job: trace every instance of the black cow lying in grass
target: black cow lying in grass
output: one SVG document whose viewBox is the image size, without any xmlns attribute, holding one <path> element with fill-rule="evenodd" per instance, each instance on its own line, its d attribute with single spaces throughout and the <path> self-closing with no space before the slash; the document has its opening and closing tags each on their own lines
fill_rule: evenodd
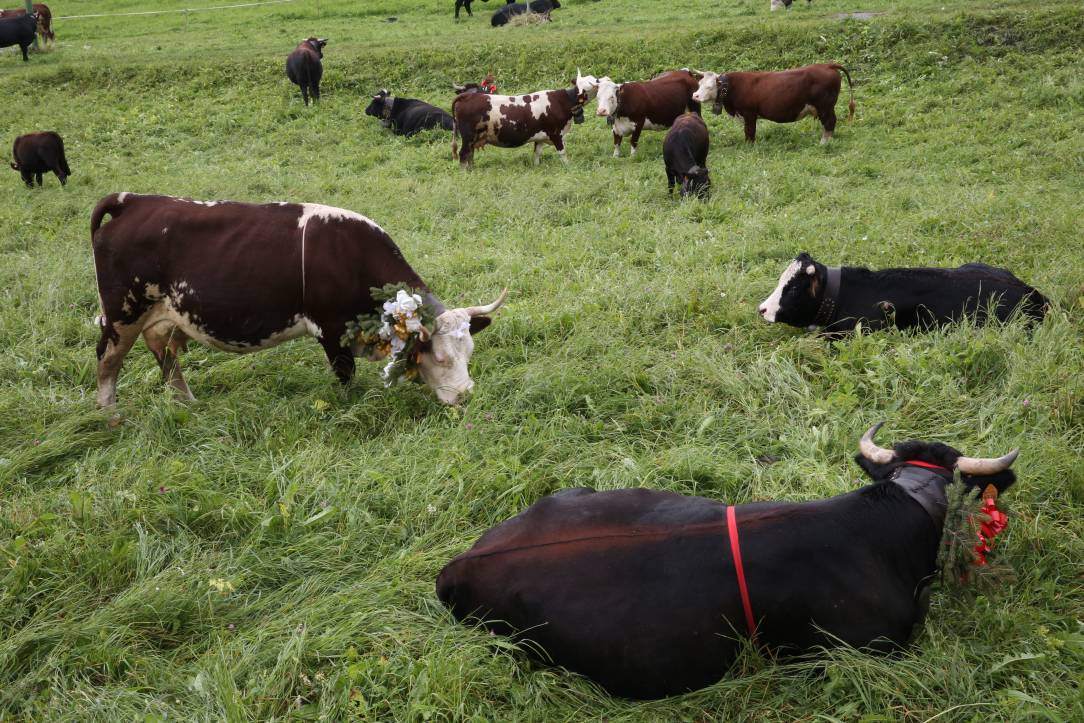
<svg viewBox="0 0 1084 723">
<path fill-rule="evenodd" d="M 495 12 L 491 20 L 491 26 L 496 27 L 508 24 L 514 16 L 530 13 L 541 15 L 547 15 L 552 9 L 559 9 L 561 5 L 559 0 L 533 0 L 528 3 L 518 3 L 510 2 Z"/>
<path fill-rule="evenodd" d="M 434 129 L 453 130 L 453 117 L 442 109 L 420 100 L 392 96 L 385 88 L 374 95 L 365 111 L 366 115 L 381 119 L 384 126 L 391 129 L 395 134 L 409 137 L 425 130 Z"/>
<path fill-rule="evenodd" d="M 821 328 L 830 333 L 851 331 L 859 324 L 875 330 L 890 326 L 927 329 L 969 317 L 981 324 L 992 314 L 1004 322 L 1018 311 L 1034 320 L 1042 320 L 1049 304 L 1044 296 L 1006 270 L 979 263 L 967 264 L 957 268 L 899 268 L 874 271 L 857 267 L 827 267 L 802 252 L 784 271 L 775 290 L 758 308 L 764 320 L 813 330 Z"/>
<path fill-rule="evenodd" d="M 552 662 L 593 678 L 613 694 L 636 698 L 662 697 L 710 685 L 727 673 L 752 626 L 758 643 L 775 652 L 787 653 L 843 644 L 885 652 L 904 645 L 926 613 L 926 591 L 934 574 L 946 508 L 946 488 L 957 468 L 965 485 L 1006 489 L 1016 480 L 1010 468 L 1017 452 L 993 460 L 968 458 L 944 444 L 909 441 L 886 451 L 872 442 L 876 426 L 863 437 L 857 461 L 874 482 L 866 488 L 825 500 L 797 503 L 755 503 L 733 507 L 708 499 L 643 489 L 596 492 L 580 487 L 549 496 L 484 534 L 473 547 L 450 562 L 437 577 L 436 593 L 459 620 L 482 621 L 489 630 L 537 644 Z"/>
</svg>

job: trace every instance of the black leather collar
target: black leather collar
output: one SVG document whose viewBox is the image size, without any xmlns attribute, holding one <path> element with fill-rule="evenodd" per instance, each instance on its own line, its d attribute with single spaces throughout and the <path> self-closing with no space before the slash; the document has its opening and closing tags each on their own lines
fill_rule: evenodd
<svg viewBox="0 0 1084 723">
<path fill-rule="evenodd" d="M 838 302 L 841 279 L 841 267 L 826 267 L 826 284 L 823 298 L 814 320 L 815 325 L 825 327 L 829 325 L 834 317 Z"/>
<path fill-rule="evenodd" d="M 952 481 L 936 471 L 917 466 L 904 464 L 893 471 L 892 482 L 898 485 L 913 499 L 921 505 L 939 529 L 944 523 L 947 509 L 947 497 L 945 491 L 945 485 Z"/>
</svg>

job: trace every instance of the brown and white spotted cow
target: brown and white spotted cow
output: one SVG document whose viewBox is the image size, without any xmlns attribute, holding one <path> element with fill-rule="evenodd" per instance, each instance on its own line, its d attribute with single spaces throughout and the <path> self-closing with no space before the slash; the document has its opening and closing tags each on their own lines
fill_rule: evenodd
<svg viewBox="0 0 1084 723">
<path fill-rule="evenodd" d="M 452 153 L 466 169 L 472 167 L 474 151 L 488 144 L 508 148 L 519 147 L 534 142 L 534 161 L 536 165 L 540 162 L 543 144 L 553 144 L 562 160 L 567 162 L 564 138 L 574 123 L 583 123 L 583 107 L 587 100 L 587 93 L 576 87 L 567 89 L 547 90 L 519 96 L 493 95 L 475 93 L 458 95 L 452 103 L 453 127 Z M 462 148 L 457 148 L 457 135 L 462 141 Z"/>
<path fill-rule="evenodd" d="M 317 338 L 339 380 L 345 383 L 352 377 L 358 349 L 341 343 L 348 322 L 379 309 L 369 289 L 400 282 L 420 290 L 437 315 L 434 332 L 423 336 L 418 374 L 444 404 L 459 404 L 474 387 L 467 367 L 474 348 L 471 335 L 489 326 L 489 313 L 502 306 L 505 294 L 486 306 L 447 309 L 413 270 L 387 233 L 373 221 L 352 211 L 311 203 L 250 204 L 227 201 L 199 201 L 163 196 L 123 193 L 107 195 L 95 206 L 90 223 L 101 311 L 97 377 L 99 406 L 115 404 L 117 379 L 122 362 L 140 334 L 159 362 L 163 375 L 182 400 L 193 399 L 177 359 L 190 338 L 219 350 L 241 353 L 258 351 L 306 334 Z"/>
<path fill-rule="evenodd" d="M 832 139 L 836 123 L 835 107 L 841 87 L 840 71 L 846 75 L 851 92 L 848 118 L 853 117 L 855 108 L 851 78 L 847 69 L 839 64 L 814 64 L 784 71 L 768 72 L 736 72 L 721 74 L 708 71 L 694 73 L 699 80 L 699 86 L 692 98 L 703 103 L 714 101 L 713 112 L 719 115 L 724 107 L 728 114 L 744 121 L 746 141 L 755 142 L 757 118 L 762 117 L 777 123 L 790 123 L 811 115 L 819 119 L 823 127 L 822 143 L 827 143 Z"/>
<path fill-rule="evenodd" d="M 635 156 L 641 131 L 667 129 L 687 110 L 700 114 L 700 105 L 692 97 L 698 86 L 698 81 L 688 69 L 663 73 L 648 81 L 617 84 L 607 77 L 600 78 L 597 85 L 598 106 L 596 116 L 607 117 L 613 126 L 614 158 L 620 157 L 620 148 L 623 137 L 630 136 L 631 156 Z"/>
</svg>

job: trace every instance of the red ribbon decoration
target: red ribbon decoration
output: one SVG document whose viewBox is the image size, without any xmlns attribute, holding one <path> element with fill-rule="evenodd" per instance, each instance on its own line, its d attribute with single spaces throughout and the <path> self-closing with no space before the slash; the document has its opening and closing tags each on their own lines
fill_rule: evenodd
<svg viewBox="0 0 1084 723">
<path fill-rule="evenodd" d="M 992 543 L 995 537 L 1005 530 L 1007 526 L 1007 515 L 996 508 L 996 500 L 992 497 L 984 497 L 981 513 L 987 516 L 987 520 L 981 521 L 977 532 L 978 544 L 973 548 L 976 555 L 975 564 L 980 567 L 987 565 L 986 553 L 992 550 Z"/>
<path fill-rule="evenodd" d="M 741 555 L 738 531 L 734 506 L 727 506 L 727 523 L 729 535 L 730 546 L 746 621 L 748 632 L 755 645 L 757 640 L 755 620 L 752 611 Z"/>
</svg>

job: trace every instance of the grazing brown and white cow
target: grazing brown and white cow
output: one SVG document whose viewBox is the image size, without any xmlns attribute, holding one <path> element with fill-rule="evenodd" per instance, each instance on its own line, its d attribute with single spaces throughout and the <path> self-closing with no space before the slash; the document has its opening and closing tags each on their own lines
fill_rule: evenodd
<svg viewBox="0 0 1084 723">
<path fill-rule="evenodd" d="M 784 71 L 766 72 L 734 72 L 720 75 L 709 71 L 695 73 L 700 85 L 692 97 L 700 102 L 714 101 L 713 112 L 719 115 L 724 107 L 728 114 L 744 120 L 746 141 L 755 142 L 757 118 L 762 117 L 777 123 L 790 123 L 811 115 L 819 119 L 823 127 L 822 144 L 831 141 L 836 124 L 835 108 L 841 85 L 840 72 L 846 75 L 851 92 L 848 118 L 853 117 L 855 108 L 852 82 L 848 70 L 840 64 L 814 64 Z"/>
<path fill-rule="evenodd" d="M 574 87 L 568 89 L 549 90 L 518 96 L 465 93 L 457 96 L 451 105 L 454 122 L 452 149 L 453 157 L 458 157 L 462 167 L 472 168 L 474 151 L 488 144 L 507 148 L 518 147 L 534 142 L 534 161 L 536 165 L 540 162 L 543 144 L 553 144 L 563 162 L 567 162 L 564 139 L 572 124 L 583 122 L 583 107 L 587 100 L 586 93 Z M 462 149 L 457 148 L 457 135 L 462 139 Z"/>
<path fill-rule="evenodd" d="M 929 587 L 935 576 L 947 507 L 946 489 L 957 470 L 964 486 L 994 497 L 1013 485 L 1016 450 L 996 459 L 969 458 L 945 444 L 909 441 L 885 450 L 872 441 L 876 426 L 862 437 L 857 461 L 873 484 L 831 498 L 799 502 L 760 502 L 731 506 L 715 500 L 641 488 L 603 491 L 567 489 L 544 498 L 490 530 L 444 567 L 436 581 L 436 594 L 458 620 L 480 622 L 492 632 L 513 636 L 538 658 L 591 677 L 612 694 L 637 698 L 670 696 L 710 685 L 728 672 L 748 635 L 772 654 L 795 654 L 844 645 L 885 653 L 902 648 L 926 614 Z"/>
<path fill-rule="evenodd" d="M 339 380 L 345 384 L 353 375 L 359 345 L 343 345 L 346 326 L 359 316 L 378 312 L 370 289 L 400 282 L 418 290 L 435 314 L 433 330 L 419 337 L 417 373 L 444 404 L 459 404 L 474 387 L 467 367 L 474 348 L 471 336 L 492 322 L 487 314 L 502 306 L 504 294 L 487 306 L 447 309 L 413 270 L 387 233 L 373 221 L 352 211 L 311 203 L 250 204 L 226 201 L 199 201 L 163 196 L 123 193 L 107 195 L 95 206 L 90 223 L 101 311 L 97 377 L 99 406 L 115 404 L 117 379 L 123 360 L 141 333 L 159 362 L 163 375 L 181 399 L 192 399 L 177 359 L 189 338 L 220 350 L 241 353 L 258 351 L 306 334 L 317 338 Z"/>
<path fill-rule="evenodd" d="M 48 6 L 42 3 L 34 3 L 32 7 L 33 12 L 36 16 L 36 26 L 37 32 L 41 39 L 42 48 L 49 40 L 55 45 L 55 35 L 51 28 L 51 11 Z M 0 9 L 0 18 L 7 17 L 18 17 L 26 15 L 26 8 Z"/>
<path fill-rule="evenodd" d="M 635 156 L 641 132 L 645 130 L 659 130 L 669 128 L 675 120 L 688 110 L 700 114 L 700 104 L 692 97 L 698 86 L 697 80 L 688 69 L 663 73 L 648 81 L 615 84 L 608 76 L 598 80 L 598 100 L 597 117 L 607 117 L 613 126 L 614 158 L 620 157 L 620 148 L 623 137 L 631 135 L 630 142 L 632 148 L 630 156 Z"/>
<path fill-rule="evenodd" d="M 39 187 L 43 185 L 43 173 L 53 172 L 63 187 L 71 173 L 65 155 L 63 140 L 58 133 L 50 131 L 26 134 L 16 138 L 13 145 L 13 161 L 10 165 L 15 170 L 19 171 L 26 186 L 32 188 L 35 179 Z"/>
</svg>

